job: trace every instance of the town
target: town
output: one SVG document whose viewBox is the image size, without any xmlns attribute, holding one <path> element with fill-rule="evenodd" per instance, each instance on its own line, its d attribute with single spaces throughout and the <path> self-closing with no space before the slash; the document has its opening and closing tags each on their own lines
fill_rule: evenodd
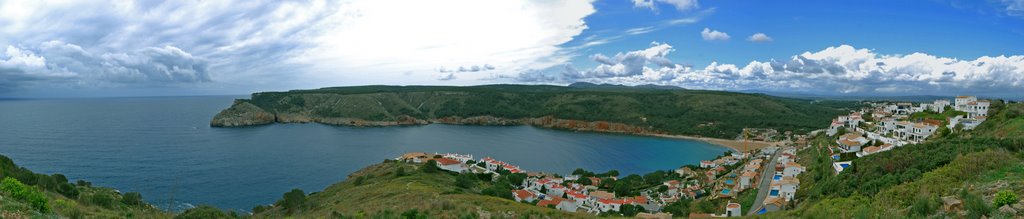
<svg viewBox="0 0 1024 219">
<path fill-rule="evenodd" d="M 460 174 L 490 174 L 494 181 L 501 176 L 515 174 L 523 177 L 520 183 L 513 182 L 512 199 L 518 202 L 570 212 L 581 212 L 596 215 L 615 215 L 645 218 L 670 218 L 674 216 L 697 218 L 731 217 L 760 214 L 791 208 L 797 200 L 795 195 L 800 187 L 799 175 L 807 170 L 801 163 L 798 152 L 813 146 L 826 148 L 833 161 L 834 174 L 838 174 L 851 166 L 854 159 L 891 150 L 895 148 L 927 141 L 931 136 L 973 129 L 986 120 L 990 102 L 971 96 L 957 96 L 954 101 L 940 100 L 915 105 L 908 102 L 868 102 L 866 107 L 834 118 L 827 129 L 813 131 L 806 135 L 794 135 L 788 131 L 781 135 L 774 129 L 746 129 L 738 139 L 778 143 L 744 152 L 730 151 L 711 160 L 704 160 L 696 165 L 686 165 L 670 171 L 661 171 L 641 176 L 635 174 L 623 177 L 616 171 L 597 173 L 579 169 L 566 176 L 524 170 L 513 164 L 488 157 L 477 160 L 470 154 L 413 152 L 402 155 L 394 160 L 413 163 L 434 163 L 440 169 Z M 708 203 L 702 212 L 690 212 L 686 215 L 673 215 L 667 208 L 678 207 L 677 201 L 689 203 L 693 200 Z M 830 145 L 812 145 L 808 139 L 816 137 L 832 138 Z"/>
</svg>

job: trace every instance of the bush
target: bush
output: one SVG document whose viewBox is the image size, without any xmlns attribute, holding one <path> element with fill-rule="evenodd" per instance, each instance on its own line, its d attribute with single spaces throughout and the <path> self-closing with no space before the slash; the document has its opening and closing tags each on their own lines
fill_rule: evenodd
<svg viewBox="0 0 1024 219">
<path fill-rule="evenodd" d="M 31 207 L 40 212 L 44 213 L 48 213 L 51 209 L 48 203 L 47 197 L 40 191 L 37 188 L 25 185 L 16 179 L 9 177 L 5 177 L 0 184 L 0 190 L 6 193 L 15 199 L 27 202 Z"/>
<path fill-rule="evenodd" d="M 918 196 L 917 198 L 911 207 L 911 211 L 914 215 L 925 217 L 935 212 L 939 205 L 936 200 L 927 196 Z"/>
<path fill-rule="evenodd" d="M 964 204 L 965 210 L 967 210 L 967 218 L 981 218 L 982 216 L 989 215 L 992 209 L 982 200 L 982 198 L 974 194 L 970 193 L 964 188 L 959 194 Z"/>
<path fill-rule="evenodd" d="M 1013 204 L 1018 202 L 1018 200 L 1016 194 L 1009 190 L 1002 190 L 997 193 L 993 201 L 993 205 L 998 208 L 1004 205 L 1008 205 Z"/>
<path fill-rule="evenodd" d="M 217 208 L 207 205 L 200 205 L 200 206 L 186 210 L 186 211 L 174 217 L 176 219 L 214 219 L 231 218 L 226 214 Z"/>
<path fill-rule="evenodd" d="M 294 212 L 296 210 L 304 204 L 306 196 L 304 192 L 300 189 L 296 188 L 284 194 L 281 205 L 290 213 Z"/>
<path fill-rule="evenodd" d="M 128 192 L 123 195 L 122 199 L 122 203 L 123 203 L 130 206 L 142 206 L 145 204 L 140 193 L 136 192 Z"/>
<path fill-rule="evenodd" d="M 476 178 L 474 175 L 470 174 L 459 174 L 456 178 L 455 185 L 462 188 L 470 189 L 474 187 L 476 183 Z"/>
<path fill-rule="evenodd" d="M 423 172 L 428 173 L 435 173 L 440 171 L 439 167 L 437 166 L 437 162 L 434 160 L 429 160 L 423 164 L 421 168 Z"/>
</svg>

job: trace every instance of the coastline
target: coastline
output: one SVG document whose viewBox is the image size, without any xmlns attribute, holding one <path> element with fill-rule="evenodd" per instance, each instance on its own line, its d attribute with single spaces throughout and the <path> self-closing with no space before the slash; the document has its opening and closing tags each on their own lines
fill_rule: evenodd
<svg viewBox="0 0 1024 219">
<path fill-rule="evenodd" d="M 699 136 L 678 135 L 664 134 L 647 134 L 648 136 L 668 138 L 681 139 L 701 141 L 707 143 L 721 146 L 732 149 L 736 151 L 745 152 L 757 150 L 763 148 L 772 146 L 776 146 L 777 142 L 750 141 L 746 142 L 746 148 L 743 141 L 726 139 L 715 138 Z"/>
</svg>

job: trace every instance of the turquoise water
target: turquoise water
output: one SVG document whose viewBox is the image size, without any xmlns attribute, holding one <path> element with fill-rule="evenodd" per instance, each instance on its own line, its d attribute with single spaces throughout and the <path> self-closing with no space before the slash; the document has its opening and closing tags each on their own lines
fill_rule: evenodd
<svg viewBox="0 0 1024 219">
<path fill-rule="evenodd" d="M 222 208 L 247 210 L 256 205 L 272 203 L 291 188 L 300 188 L 308 192 L 317 191 L 342 180 L 349 174 L 365 166 L 412 151 L 470 153 L 479 158 L 489 156 L 518 165 L 527 170 L 567 174 L 580 167 L 595 171 L 618 170 L 624 174 L 643 173 L 661 169 L 666 170 L 712 158 L 728 149 L 696 141 L 608 134 L 584 133 L 543 129 L 526 126 L 494 127 L 437 125 L 373 128 L 341 127 L 316 124 L 280 124 L 243 128 L 209 128 L 210 117 L 229 106 L 234 97 L 217 96 L 213 97 L 177 97 L 35 100 L 0 100 L 0 153 L 12 158 L 16 163 L 41 173 L 63 173 L 73 180 L 84 179 L 97 185 L 117 188 L 123 192 L 136 191 L 142 193 L 144 198 L 160 207 L 178 209 L 195 204 L 211 204 Z"/>
</svg>

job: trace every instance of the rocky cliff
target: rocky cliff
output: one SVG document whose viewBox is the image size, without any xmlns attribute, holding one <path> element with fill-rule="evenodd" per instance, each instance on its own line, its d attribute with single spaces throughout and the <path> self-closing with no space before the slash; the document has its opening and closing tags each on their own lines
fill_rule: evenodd
<svg viewBox="0 0 1024 219">
<path fill-rule="evenodd" d="M 211 121 L 210 125 L 213 127 L 228 127 L 247 126 L 268 124 L 275 122 L 275 115 L 268 112 L 248 102 L 241 100 L 235 100 L 232 106 L 218 113 Z"/>
</svg>

